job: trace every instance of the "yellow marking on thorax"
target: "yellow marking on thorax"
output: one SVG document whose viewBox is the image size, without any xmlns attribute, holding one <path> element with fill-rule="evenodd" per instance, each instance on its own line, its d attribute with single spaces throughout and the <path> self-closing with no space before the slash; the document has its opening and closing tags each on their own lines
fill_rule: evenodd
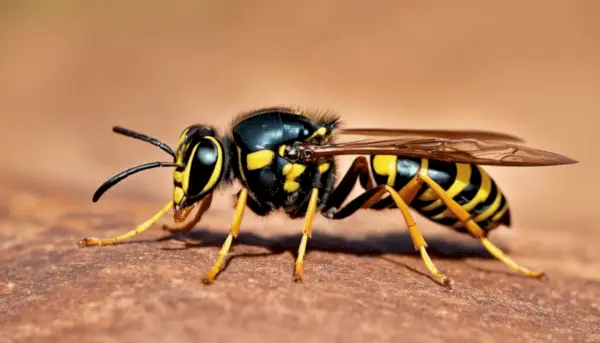
<svg viewBox="0 0 600 343">
<path fill-rule="evenodd" d="M 331 165 L 329 164 L 331 163 L 325 162 L 327 163 L 323 163 L 318 166 L 319 173 L 322 174 L 328 171 Z"/>
<path fill-rule="evenodd" d="M 273 151 L 265 149 L 248 154 L 246 158 L 247 166 L 248 170 L 254 170 L 262 168 L 267 166 L 271 164 L 273 160 L 275 154 Z"/>
<path fill-rule="evenodd" d="M 223 152 L 219 143 L 214 137 L 207 136 L 206 139 L 211 140 L 217 149 L 217 160 L 212 174 L 205 186 L 201 192 L 204 192 L 213 187 L 216 183 L 221 173 L 222 166 L 223 162 Z M 187 163 L 191 164 L 191 160 Z"/>
<path fill-rule="evenodd" d="M 387 176 L 388 178 L 386 184 L 391 187 L 394 187 L 397 171 L 397 156 L 393 155 L 376 155 L 373 160 L 373 166 L 374 170 L 378 175 Z"/>
<path fill-rule="evenodd" d="M 285 153 L 286 145 L 284 144 L 285 145 L 281 145 L 278 149 L 278 154 L 282 157 L 284 157 Z"/>
<path fill-rule="evenodd" d="M 182 174 L 182 187 L 185 193 L 186 192 L 188 191 L 190 175 L 191 165 L 192 167 L 191 159 L 194 158 L 194 157 L 199 146 L 199 144 L 196 144 L 193 149 L 190 155 L 190 159 L 187 164 Z"/>
<path fill-rule="evenodd" d="M 327 132 L 327 129 L 324 127 L 322 127 L 318 129 L 308 138 L 309 140 L 317 136 L 325 136 Z"/>
<path fill-rule="evenodd" d="M 457 172 L 453 183 L 450 187 L 446 192 L 450 198 L 454 198 L 457 195 L 464 190 L 469 183 L 471 175 L 471 166 L 467 164 L 456 163 Z M 443 200 L 439 198 L 429 205 L 422 208 L 421 211 L 427 211 L 432 210 L 442 205 L 443 205 Z M 431 218 L 439 219 L 443 218 L 448 211 L 447 210 Z"/>
<path fill-rule="evenodd" d="M 495 213 L 499 208 L 501 201 L 502 194 L 501 193 L 499 189 L 497 189 L 497 192 L 496 197 L 491 205 L 484 211 L 474 218 L 472 219 L 476 222 L 481 221 L 486 219 Z"/>
<path fill-rule="evenodd" d="M 287 163 L 283 168 L 283 174 L 287 180 L 284 183 L 284 190 L 290 193 L 295 192 L 300 186 L 299 182 L 294 181 L 306 170 L 306 166 L 301 164 L 297 164 Z"/>
</svg>

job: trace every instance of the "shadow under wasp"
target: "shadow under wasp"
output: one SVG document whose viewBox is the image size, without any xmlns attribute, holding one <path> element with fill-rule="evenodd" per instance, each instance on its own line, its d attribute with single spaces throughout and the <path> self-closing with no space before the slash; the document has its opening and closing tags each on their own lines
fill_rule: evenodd
<svg viewBox="0 0 600 343">
<path fill-rule="evenodd" d="M 173 157 L 173 162 L 156 162 L 140 165 L 119 173 L 100 186 L 93 197 L 94 203 L 112 186 L 132 174 L 155 167 L 173 167 L 173 198 L 154 216 L 131 231 L 108 239 L 86 238 L 80 241 L 81 246 L 110 245 L 145 231 L 173 207 L 175 223 L 183 223 L 195 206 L 199 207 L 193 219 L 181 226 L 164 226 L 169 232 L 187 232 L 195 226 L 210 207 L 215 188 L 239 181 L 243 188 L 237 193 L 234 220 L 216 261 L 204 278 L 204 282 L 211 283 L 220 271 L 234 239 L 238 235 L 245 208 L 262 217 L 281 209 L 291 218 L 304 218 L 303 234 L 300 242 L 295 266 L 294 279 L 300 282 L 307 243 L 311 235 L 313 218 L 317 212 L 332 220 L 344 219 L 362 209 L 380 210 L 398 209 L 406 223 L 415 248 L 420 254 L 429 272 L 444 286 L 452 289 L 453 281 L 438 271 L 427 252 L 427 244 L 411 213 L 410 207 L 430 220 L 478 239 L 491 254 L 514 270 L 531 277 L 542 278 L 545 273 L 532 271 L 516 263 L 488 240 L 488 233 L 500 225 L 511 226 L 511 216 L 507 198 L 481 165 L 512 166 L 546 166 L 578 163 L 570 158 L 558 154 L 512 144 L 523 140 L 507 134 L 484 131 L 423 130 L 411 129 L 341 128 L 339 116 L 329 113 L 316 114 L 289 107 L 271 107 L 244 113 L 235 118 L 227 135 L 219 136 L 215 128 L 203 125 L 191 125 L 181 133 L 176 151 L 156 139 L 119 127 L 113 127 L 114 132 L 156 145 Z M 337 185 L 335 155 L 359 155 Z M 342 207 L 358 180 L 364 192 Z M 336 143 L 336 137 L 353 135 L 363 138 Z"/>
</svg>

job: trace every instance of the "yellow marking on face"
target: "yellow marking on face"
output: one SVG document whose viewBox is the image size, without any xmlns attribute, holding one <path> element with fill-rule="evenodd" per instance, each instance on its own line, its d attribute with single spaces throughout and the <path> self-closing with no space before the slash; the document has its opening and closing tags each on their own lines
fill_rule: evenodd
<svg viewBox="0 0 600 343">
<path fill-rule="evenodd" d="M 185 166 L 184 165 L 183 160 L 183 155 L 181 151 L 177 151 L 176 154 L 177 158 L 176 160 L 176 164 L 181 167 Z"/>
<path fill-rule="evenodd" d="M 267 166 L 271 164 L 273 160 L 275 153 L 270 150 L 261 150 L 248 154 L 246 158 L 247 166 L 248 170 L 254 170 L 262 168 Z"/>
<path fill-rule="evenodd" d="M 189 130 L 189 128 L 186 128 L 181 134 L 179 138 L 178 145 L 182 145 L 181 144 L 185 138 L 187 133 Z"/>
<path fill-rule="evenodd" d="M 447 191 L 446 189 L 446 194 L 451 198 L 453 198 L 465 189 L 469 183 L 471 175 L 471 166 L 467 164 L 462 164 L 458 163 L 460 164 L 456 164 L 457 171 L 456 176 L 453 183 Z M 431 204 L 420 209 L 424 211 L 429 211 L 439 207 L 439 206 L 443 205 L 442 199 L 438 199 Z"/>
<path fill-rule="evenodd" d="M 182 179 L 183 177 L 182 173 L 178 171 L 174 171 L 173 176 L 174 180 L 179 183 L 182 183 Z"/>
<path fill-rule="evenodd" d="M 509 206 L 508 207 L 508 202 L 505 202 L 505 203 L 501 210 L 495 214 L 492 218 L 492 220 L 493 222 L 497 222 L 508 210 Z"/>
<path fill-rule="evenodd" d="M 324 173 L 329 170 L 330 166 L 330 163 L 323 163 L 318 166 L 319 173 L 323 174 Z"/>
<path fill-rule="evenodd" d="M 192 160 L 195 156 L 197 150 L 200 144 L 196 144 L 193 149 L 190 155 L 189 159 L 185 168 L 183 172 L 182 173 L 182 186 L 183 190 L 187 193 L 189 185 L 190 173 L 191 168 L 192 164 Z"/>
<path fill-rule="evenodd" d="M 179 187 L 175 187 L 173 191 L 173 202 L 176 204 L 180 204 L 183 199 L 185 194 L 184 193 L 183 189 Z"/>
<path fill-rule="evenodd" d="M 282 157 L 286 156 L 285 155 L 285 153 L 286 145 L 281 145 L 278 150 L 278 154 Z"/>
<path fill-rule="evenodd" d="M 285 181 L 284 186 L 284 190 L 289 193 L 291 193 L 299 189 L 300 185 L 298 182 L 292 181 Z"/>
<path fill-rule="evenodd" d="M 244 171 L 244 167 L 242 163 L 242 152 L 240 147 L 238 145 L 237 149 L 238 165 L 241 176 L 243 181 L 246 182 L 247 182 L 246 175 L 245 177 Z"/>
<path fill-rule="evenodd" d="M 219 176 L 220 176 L 223 162 L 223 152 L 219 143 L 214 137 L 208 136 L 204 138 L 211 140 L 214 144 L 217 150 L 217 160 L 212 174 L 207 183 L 201 192 L 205 192 L 214 186 L 218 180 Z"/>
<path fill-rule="evenodd" d="M 393 155 L 376 155 L 373 160 L 373 167 L 375 172 L 379 175 L 386 176 L 388 177 L 387 184 L 388 186 L 393 187 L 395 183 L 395 180 L 397 172 L 397 156 Z"/>
<path fill-rule="evenodd" d="M 495 213 L 499 208 L 501 201 L 502 195 L 499 189 L 498 189 L 496 197 L 491 205 L 484 211 L 474 218 L 472 219 L 476 222 L 481 221 L 486 219 Z"/>
</svg>

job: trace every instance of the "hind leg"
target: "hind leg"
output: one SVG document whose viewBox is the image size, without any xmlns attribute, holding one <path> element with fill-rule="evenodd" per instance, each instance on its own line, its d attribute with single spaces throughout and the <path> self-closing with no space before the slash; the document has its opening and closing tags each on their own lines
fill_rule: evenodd
<svg viewBox="0 0 600 343">
<path fill-rule="evenodd" d="M 342 219 L 351 215 L 362 208 L 367 208 L 378 201 L 384 194 L 389 193 L 391 198 L 403 216 L 416 251 L 419 251 L 424 262 L 427 268 L 430 272 L 441 284 L 450 289 L 453 287 L 453 281 L 448 277 L 439 272 L 432 261 L 426 249 L 427 244 L 416 223 L 409 209 L 407 202 L 398 192 L 388 185 L 380 185 L 367 191 L 356 198 L 333 215 L 331 219 Z M 414 197 L 415 190 L 405 187 L 401 192 L 409 198 Z M 415 187 L 420 187 L 420 183 L 416 182 L 412 184 Z"/>
<path fill-rule="evenodd" d="M 421 172 L 418 177 L 430 187 L 442 200 L 450 211 L 462 222 L 464 227 L 475 237 L 481 241 L 484 246 L 494 257 L 503 262 L 512 269 L 527 276 L 537 278 L 544 278 L 546 273 L 532 271 L 516 263 L 497 247 L 489 241 L 484 230 L 471 218 L 470 214 L 466 211 L 455 201 L 451 197 L 447 195 L 443 188 L 439 185 L 425 173 Z"/>
</svg>

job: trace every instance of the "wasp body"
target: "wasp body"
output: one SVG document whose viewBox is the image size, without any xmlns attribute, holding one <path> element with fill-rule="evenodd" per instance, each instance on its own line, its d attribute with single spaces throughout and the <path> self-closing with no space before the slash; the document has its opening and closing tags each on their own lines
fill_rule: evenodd
<svg viewBox="0 0 600 343">
<path fill-rule="evenodd" d="M 236 208 L 229 234 L 222 247 L 217 260 L 204 279 L 206 283 L 214 280 L 239 230 L 246 207 L 261 217 L 282 209 L 290 218 L 304 218 L 303 233 L 296 262 L 295 279 L 300 281 L 306 247 L 315 213 L 319 212 L 330 219 L 343 219 L 362 209 L 398 209 L 405 220 L 416 250 L 420 252 L 428 270 L 444 285 L 452 288 L 452 280 L 437 271 L 426 250 L 427 244 L 410 212 L 410 206 L 427 218 L 479 239 L 492 254 L 512 268 L 529 276 L 542 277 L 543 273 L 532 272 L 511 260 L 487 239 L 488 232 L 500 225 L 510 226 L 510 212 L 507 201 L 497 185 L 480 165 L 541 166 L 576 163 L 570 159 L 557 154 L 505 143 L 490 144 L 489 141 L 518 141 L 515 137 L 499 133 L 476 131 L 410 130 L 378 129 L 341 129 L 336 115 L 313 115 L 285 107 L 261 109 L 238 116 L 225 136 L 219 137 L 215 128 L 194 124 L 182 132 L 175 152 L 159 140 L 119 127 L 112 128 L 115 132 L 154 144 L 171 155 L 175 162 L 157 162 L 141 165 L 122 172 L 105 182 L 94 194 L 94 201 L 117 182 L 134 173 L 154 167 L 175 167 L 173 174 L 173 199 L 153 217 L 130 232 L 108 239 L 85 238 L 80 245 L 110 245 L 144 231 L 173 207 L 175 222 L 183 222 L 198 203 L 199 209 L 192 220 L 180 227 L 164 227 L 170 231 L 189 231 L 200 221 L 204 212 L 209 209 L 215 189 L 238 180 L 242 187 L 236 196 Z M 360 155 L 336 186 L 336 155 Z M 391 139 L 364 139 L 341 143 L 334 142 L 335 135 L 391 136 Z M 358 179 L 365 192 L 342 207 Z"/>
<path fill-rule="evenodd" d="M 257 112 L 243 117 L 233 125 L 230 138 L 235 148 L 233 152 L 233 167 L 237 177 L 247 189 L 249 194 L 247 206 L 256 214 L 265 215 L 282 208 L 288 216 L 295 218 L 305 216 L 312 189 L 319 189 L 318 204 L 325 204 L 334 182 L 335 162 L 331 156 L 317 163 L 291 162 L 288 156 L 294 157 L 293 143 L 298 141 L 325 142 L 337 124 L 337 118 L 333 117 L 329 118 L 325 117 L 312 120 L 306 117 L 287 112 L 276 111 Z"/>
</svg>

